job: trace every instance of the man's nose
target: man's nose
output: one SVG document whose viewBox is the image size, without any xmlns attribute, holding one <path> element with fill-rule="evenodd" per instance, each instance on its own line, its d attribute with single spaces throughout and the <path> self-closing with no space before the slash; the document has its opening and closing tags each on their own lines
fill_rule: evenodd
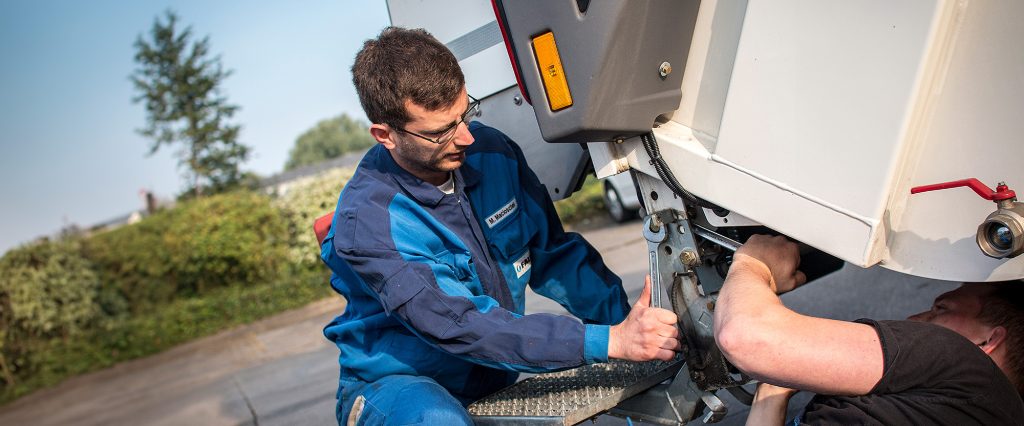
<svg viewBox="0 0 1024 426">
<path fill-rule="evenodd" d="M 453 143 L 458 146 L 468 146 L 474 143 L 475 139 L 470 132 L 468 127 L 468 123 L 464 122 L 459 124 L 456 133 Z"/>
</svg>

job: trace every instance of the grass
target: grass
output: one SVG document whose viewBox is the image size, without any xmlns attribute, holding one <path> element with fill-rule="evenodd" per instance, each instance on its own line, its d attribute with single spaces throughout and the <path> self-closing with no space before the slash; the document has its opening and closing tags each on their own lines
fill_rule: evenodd
<svg viewBox="0 0 1024 426">
<path fill-rule="evenodd" d="M 31 375 L 4 389 L 0 396 L 0 405 L 36 390 L 55 385 L 70 377 L 102 369 L 120 362 L 155 354 L 177 345 L 239 325 L 249 323 L 283 311 L 299 307 L 334 294 L 328 283 L 326 269 L 317 265 L 316 270 L 298 271 L 288 280 L 270 284 L 254 285 L 236 285 L 212 291 L 200 297 L 175 300 L 142 314 L 107 324 L 99 330 L 94 330 L 69 338 L 31 342 L 35 364 L 41 367 Z"/>
</svg>

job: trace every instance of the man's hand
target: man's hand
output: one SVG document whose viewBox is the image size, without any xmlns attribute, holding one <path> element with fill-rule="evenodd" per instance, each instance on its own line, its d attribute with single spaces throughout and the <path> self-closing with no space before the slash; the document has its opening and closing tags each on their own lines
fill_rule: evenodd
<svg viewBox="0 0 1024 426">
<path fill-rule="evenodd" d="M 645 286 L 638 300 L 633 306 L 627 317 L 622 323 L 610 327 L 608 352 L 609 358 L 622 359 L 634 361 L 648 361 L 656 359 L 667 361 L 673 359 L 676 352 L 682 350 L 677 325 L 677 316 L 671 311 L 650 306 L 651 296 L 651 283 L 649 275 L 645 280 Z"/>
<path fill-rule="evenodd" d="M 768 276 L 764 277 L 774 292 L 780 294 L 790 291 L 806 282 L 806 276 L 798 268 L 800 261 L 798 245 L 781 236 L 753 235 L 736 252 L 731 269 L 745 268 L 753 272 L 759 271 Z"/>
</svg>

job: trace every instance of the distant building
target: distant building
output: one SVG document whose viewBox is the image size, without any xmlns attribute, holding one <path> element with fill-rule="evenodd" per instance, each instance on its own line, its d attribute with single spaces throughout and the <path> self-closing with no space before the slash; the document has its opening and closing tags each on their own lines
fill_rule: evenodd
<svg viewBox="0 0 1024 426">
<path fill-rule="evenodd" d="M 173 207 L 175 201 L 171 199 L 158 199 L 152 191 L 142 190 L 139 195 L 143 200 L 144 208 L 127 213 L 92 225 L 83 230 L 86 235 L 112 230 L 122 226 L 136 223 L 153 213 L 159 209 Z"/>
<path fill-rule="evenodd" d="M 300 167 L 271 176 L 260 181 L 259 187 L 268 194 L 275 195 L 283 195 L 296 186 L 300 186 L 328 171 L 341 168 L 355 168 L 365 154 L 367 150 L 360 150 L 318 163 Z"/>
</svg>

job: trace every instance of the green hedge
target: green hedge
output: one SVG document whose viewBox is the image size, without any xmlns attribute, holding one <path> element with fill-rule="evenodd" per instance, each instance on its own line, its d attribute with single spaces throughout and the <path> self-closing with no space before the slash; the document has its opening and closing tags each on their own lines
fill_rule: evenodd
<svg viewBox="0 0 1024 426">
<path fill-rule="evenodd" d="M 160 212 L 134 225 L 124 227 L 89 238 L 84 243 L 84 255 L 95 264 L 101 281 L 116 286 L 136 313 L 174 298 L 200 295 L 212 289 L 235 284 L 264 282 L 277 276 L 285 264 L 289 240 L 287 219 L 281 211 L 271 206 L 269 197 L 248 191 L 240 191 L 185 202 L 173 209 Z"/>
<path fill-rule="evenodd" d="M 3 385 L 2 401 L 73 375 L 107 366 L 114 362 L 145 355 L 234 324 L 249 321 L 329 295 L 325 268 L 295 267 L 288 255 L 295 237 L 288 232 L 293 228 L 287 213 L 272 205 L 271 197 L 250 191 L 238 191 L 180 203 L 175 208 L 157 213 L 135 224 L 80 239 L 38 242 L 9 251 L 0 260 L 0 381 Z"/>
</svg>

